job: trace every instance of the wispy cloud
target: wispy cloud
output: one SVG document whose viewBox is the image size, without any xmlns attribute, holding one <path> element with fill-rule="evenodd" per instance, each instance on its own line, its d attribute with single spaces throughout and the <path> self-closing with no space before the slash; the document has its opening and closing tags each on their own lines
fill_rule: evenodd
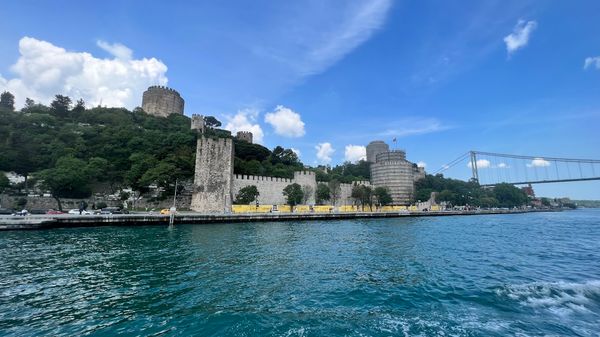
<svg viewBox="0 0 600 337">
<path fill-rule="evenodd" d="M 382 27 L 392 6 L 392 0 L 357 0 L 342 4 L 334 4 L 326 2 L 320 2 L 316 5 L 307 5 L 297 16 L 285 18 L 284 26 L 280 27 L 282 38 L 268 44 L 252 45 L 252 51 L 254 55 L 276 62 L 280 66 L 294 72 L 289 80 L 293 81 L 322 72 L 336 63 L 369 39 L 376 31 Z"/>
<path fill-rule="evenodd" d="M 507 52 L 510 57 L 515 51 L 524 47 L 528 44 L 530 37 L 531 33 L 537 28 L 537 21 L 531 21 L 519 20 L 515 26 L 512 33 L 504 37 L 504 41 L 506 45 Z"/>
<path fill-rule="evenodd" d="M 336 62 L 370 38 L 374 32 L 382 26 L 385 21 L 388 12 L 392 4 L 392 0 L 373 0 L 356 2 L 348 11 L 341 23 L 334 29 L 326 33 L 323 39 L 316 44 L 309 52 L 302 68 L 304 75 L 308 75 L 320 72 Z"/>
<path fill-rule="evenodd" d="M 600 69 L 600 56 L 595 56 L 597 57 L 587 57 L 584 62 L 584 69 L 586 69 L 594 67 L 597 69 Z"/>
<path fill-rule="evenodd" d="M 446 125 L 437 119 L 435 118 L 407 118 L 405 119 L 399 120 L 389 123 L 389 128 L 377 134 L 378 136 L 387 137 L 406 137 L 438 132 L 444 131 L 452 128 L 452 126 Z"/>
</svg>

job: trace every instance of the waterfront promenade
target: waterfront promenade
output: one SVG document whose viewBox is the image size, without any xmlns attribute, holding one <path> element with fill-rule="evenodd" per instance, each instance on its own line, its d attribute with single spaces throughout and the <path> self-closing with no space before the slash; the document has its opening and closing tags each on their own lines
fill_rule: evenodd
<svg viewBox="0 0 600 337">
<path fill-rule="evenodd" d="M 322 213 L 247 213 L 225 214 L 204 214 L 193 212 L 178 212 L 175 216 L 174 224 L 199 224 L 222 223 L 257 222 L 290 221 L 337 220 L 346 219 L 383 218 L 445 216 L 458 216 L 492 214 L 511 214 L 546 211 L 548 210 L 473 210 L 471 211 L 435 211 L 425 212 L 421 211 L 413 212 L 344 212 Z M 23 230 L 80 227 L 113 226 L 168 225 L 170 216 L 166 215 L 143 213 L 135 214 L 103 215 L 45 215 L 13 216 L 0 216 L 0 230 Z"/>
</svg>

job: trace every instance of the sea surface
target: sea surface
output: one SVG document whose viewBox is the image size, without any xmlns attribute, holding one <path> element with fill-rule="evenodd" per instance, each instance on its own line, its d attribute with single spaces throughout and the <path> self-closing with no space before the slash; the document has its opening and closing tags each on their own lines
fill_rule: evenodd
<svg viewBox="0 0 600 337">
<path fill-rule="evenodd" d="M 577 210 L 551 213 L 356 220 L 346 221 L 193 225 L 131 227 L 109 227 L 0 232 L 0 336 L 108 336 L 121 335 L 144 336 L 600 336 L 600 210 Z"/>
</svg>

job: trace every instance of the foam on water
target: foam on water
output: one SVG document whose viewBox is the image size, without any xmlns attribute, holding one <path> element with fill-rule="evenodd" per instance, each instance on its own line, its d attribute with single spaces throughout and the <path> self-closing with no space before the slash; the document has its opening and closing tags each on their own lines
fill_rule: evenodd
<svg viewBox="0 0 600 337">
<path fill-rule="evenodd" d="M 560 282 L 536 282 L 527 284 L 511 285 L 498 289 L 496 293 L 500 296 L 505 296 L 513 300 L 517 301 L 524 306 L 536 309 L 545 309 L 558 315 L 562 316 L 577 313 L 583 314 L 590 313 L 595 310 L 600 306 L 600 280 L 592 280 L 580 283 L 559 281 Z"/>
</svg>

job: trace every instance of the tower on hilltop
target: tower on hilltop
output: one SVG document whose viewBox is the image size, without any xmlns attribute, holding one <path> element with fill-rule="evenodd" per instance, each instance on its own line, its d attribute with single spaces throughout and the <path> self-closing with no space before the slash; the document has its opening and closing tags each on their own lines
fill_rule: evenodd
<svg viewBox="0 0 600 337">
<path fill-rule="evenodd" d="M 142 108 L 146 113 L 156 116 L 162 117 L 166 117 L 172 114 L 183 114 L 184 110 L 184 100 L 176 90 L 163 86 L 151 86 L 143 93 Z"/>
<path fill-rule="evenodd" d="M 236 135 L 236 137 L 237 139 L 245 141 L 249 143 L 253 143 L 253 135 L 251 132 L 245 131 L 238 131 Z"/>
</svg>

